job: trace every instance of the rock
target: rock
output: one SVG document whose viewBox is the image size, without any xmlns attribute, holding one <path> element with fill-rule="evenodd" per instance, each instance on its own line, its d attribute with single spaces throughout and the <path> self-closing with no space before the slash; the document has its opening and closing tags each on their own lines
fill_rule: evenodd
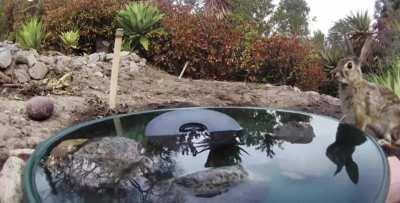
<svg viewBox="0 0 400 203">
<path fill-rule="evenodd" d="M 103 40 L 99 39 L 101 40 L 96 40 L 96 52 L 107 52 L 109 51 L 111 47 L 111 43 L 105 40 Z"/>
<path fill-rule="evenodd" d="M 35 53 L 34 53 L 30 51 L 20 51 L 16 53 L 15 58 L 15 63 L 18 64 L 25 64 L 31 67 L 36 64 L 37 61 L 35 57 Z"/>
<path fill-rule="evenodd" d="M 135 61 L 133 62 L 139 63 L 144 59 L 140 57 L 135 53 L 131 53 L 130 56 L 130 60 Z"/>
<path fill-rule="evenodd" d="M 24 64 L 20 64 L 18 65 L 17 65 L 13 72 L 15 77 L 19 83 L 24 83 L 28 82 L 31 78 L 28 72 L 28 65 Z"/>
<path fill-rule="evenodd" d="M 55 59 L 55 57 L 47 56 L 40 56 L 39 59 L 40 62 L 42 62 L 47 65 L 51 66 L 55 66 L 56 57 Z"/>
<path fill-rule="evenodd" d="M 144 67 L 146 66 L 146 62 L 143 60 L 139 62 L 139 66 Z"/>
<path fill-rule="evenodd" d="M 104 61 L 106 57 L 106 54 L 103 52 L 99 52 L 101 53 L 96 53 L 89 55 L 88 65 L 89 64 L 94 64 L 100 61 Z"/>
<path fill-rule="evenodd" d="M 5 48 L 0 48 L 0 69 L 4 69 L 8 68 L 11 64 L 12 62 L 12 58 L 11 51 Z"/>
<path fill-rule="evenodd" d="M 111 61 L 113 58 L 114 54 L 110 53 L 105 55 L 105 59 L 103 60 L 107 61 Z"/>
<path fill-rule="evenodd" d="M 40 80 L 44 79 L 48 72 L 49 71 L 47 67 L 44 63 L 40 62 L 37 62 L 34 66 L 29 69 L 28 72 L 31 77 L 32 78 L 36 80 Z"/>
<path fill-rule="evenodd" d="M 129 71 L 132 72 L 138 72 L 141 68 L 142 70 L 142 66 L 140 66 L 136 63 L 134 62 L 130 62 L 129 67 Z"/>
<path fill-rule="evenodd" d="M 277 139 L 286 141 L 291 143 L 304 144 L 311 143 L 315 136 L 312 126 L 309 123 L 305 122 L 299 122 L 291 121 L 289 122 L 284 124 L 274 129 L 273 137 Z"/>
<path fill-rule="evenodd" d="M 87 57 L 83 57 L 79 56 L 81 57 L 76 57 L 72 58 L 71 62 L 70 63 L 69 67 L 73 69 L 79 69 L 83 66 L 87 64 L 88 60 Z"/>
<path fill-rule="evenodd" d="M 6 49 L 11 51 L 11 55 L 13 55 L 17 52 L 20 51 L 20 48 L 15 44 L 12 42 L 6 41 L 2 43 L 0 43 L 0 47 L 2 47 Z"/>
<path fill-rule="evenodd" d="M 120 56 L 121 57 L 128 57 L 131 53 L 127 51 L 121 51 Z M 133 52 L 133 54 L 134 54 L 134 53 Z"/>
<path fill-rule="evenodd" d="M 46 120 L 51 117 L 54 111 L 54 104 L 52 100 L 47 97 L 37 96 L 31 99 L 27 102 L 26 109 L 27 114 L 30 119 L 37 121 L 42 121 Z"/>
<path fill-rule="evenodd" d="M 69 72 L 70 71 L 69 67 L 70 67 L 73 61 L 71 57 L 65 56 L 58 56 L 57 55 L 56 60 L 55 70 L 59 73 Z"/>
<path fill-rule="evenodd" d="M 34 150 L 35 149 L 14 149 L 9 151 L 8 155 L 14 157 L 18 157 L 24 160 L 28 160 L 29 157 L 33 154 Z"/>
<path fill-rule="evenodd" d="M 191 191 L 197 196 L 202 197 L 212 197 L 228 191 L 230 187 L 234 186 L 242 182 L 248 178 L 248 174 L 246 170 L 240 165 L 236 165 L 234 166 L 222 167 L 209 169 L 205 171 L 202 171 L 194 173 L 177 178 L 174 182 L 178 185 Z"/>
<path fill-rule="evenodd" d="M 125 185 L 129 185 L 128 179 L 140 176 L 149 171 L 154 170 L 153 161 L 146 157 L 140 155 L 140 147 L 138 143 L 131 139 L 123 137 L 104 137 L 102 138 L 89 140 L 86 142 L 71 142 L 70 146 L 64 147 L 64 150 L 57 146 L 52 152 L 45 164 L 53 176 L 62 174 L 66 177 L 73 188 L 71 189 L 99 192 L 105 189 L 124 189 Z M 74 146 L 78 146 L 76 150 L 65 150 L 74 148 Z"/>
<path fill-rule="evenodd" d="M 100 77 L 101 77 L 101 78 L 105 76 L 99 71 L 98 71 L 94 73 L 95 76 Z"/>
<path fill-rule="evenodd" d="M 5 163 L 1 172 L 0 173 L 0 202 L 3 203 L 18 203 L 22 202 L 23 198 L 21 182 L 22 172 L 23 174 L 23 169 L 25 164 L 23 160 L 17 157 L 9 157 Z"/>
</svg>

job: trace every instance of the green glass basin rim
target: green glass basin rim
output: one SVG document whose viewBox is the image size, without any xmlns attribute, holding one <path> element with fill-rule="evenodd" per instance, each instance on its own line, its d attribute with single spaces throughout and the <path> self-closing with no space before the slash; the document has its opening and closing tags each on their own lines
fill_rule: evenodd
<svg viewBox="0 0 400 203">
<path fill-rule="evenodd" d="M 69 138 L 68 135 L 70 135 L 75 131 L 82 128 L 99 123 L 116 118 L 120 118 L 150 113 L 158 113 L 182 109 L 216 109 L 224 110 L 222 109 L 261 110 L 267 110 L 299 114 L 307 116 L 313 116 L 313 115 L 339 122 L 338 120 L 330 117 L 302 112 L 282 109 L 268 108 L 244 107 L 192 107 L 188 108 L 178 108 L 154 110 L 112 116 L 108 117 L 85 122 L 69 127 L 60 132 L 39 144 L 27 163 L 23 172 L 22 183 L 24 198 L 24 202 L 33 203 L 41 203 L 42 201 L 36 186 L 35 174 L 39 167 L 42 159 L 59 143 L 64 140 Z M 382 158 L 382 164 L 384 167 L 384 178 L 380 194 L 382 194 L 376 199 L 376 203 L 385 202 L 388 194 L 390 182 L 390 172 L 388 160 L 386 158 Z M 368 135 L 367 139 L 373 143 L 377 148 L 381 157 L 385 157 L 386 155 L 376 141 Z"/>
</svg>

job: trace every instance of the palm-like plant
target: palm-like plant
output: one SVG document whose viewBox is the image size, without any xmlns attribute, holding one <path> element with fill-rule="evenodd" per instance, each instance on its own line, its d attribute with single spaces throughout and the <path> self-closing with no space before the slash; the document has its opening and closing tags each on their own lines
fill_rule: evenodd
<svg viewBox="0 0 400 203">
<path fill-rule="evenodd" d="M 231 1 L 227 0 L 205 0 L 204 2 L 205 14 L 211 16 L 215 16 L 219 19 L 221 19 L 228 15 L 231 11 L 232 9 L 232 5 Z"/>
<path fill-rule="evenodd" d="M 26 48 L 32 48 L 36 49 L 40 48 L 40 46 L 42 42 L 45 38 L 46 37 L 46 33 L 45 33 L 42 21 L 35 17 L 34 17 L 24 24 L 22 25 L 21 29 L 17 32 L 16 37 L 18 43 L 22 46 Z"/>
<path fill-rule="evenodd" d="M 325 72 L 330 73 L 336 66 L 338 61 L 342 58 L 343 58 L 345 53 L 340 49 L 338 48 L 329 48 L 320 52 L 319 51 L 319 56 L 322 62 L 323 67 Z"/>
<path fill-rule="evenodd" d="M 368 14 L 368 12 L 358 12 L 354 13 L 351 13 L 351 15 L 347 16 L 344 20 L 349 29 L 353 32 L 364 33 L 369 33 L 371 28 L 371 23 L 372 21 Z"/>
<path fill-rule="evenodd" d="M 157 8 L 151 5 L 144 3 L 137 3 L 135 2 L 130 4 L 124 9 L 120 11 L 117 15 L 116 19 L 119 25 L 123 28 L 125 33 L 128 37 L 130 41 L 133 45 L 133 47 L 137 47 L 137 45 L 141 45 L 145 50 L 148 50 L 150 43 L 150 36 L 154 33 L 158 32 L 162 32 L 162 28 L 160 28 L 159 23 L 164 18 L 164 14 L 160 12 Z"/>
</svg>

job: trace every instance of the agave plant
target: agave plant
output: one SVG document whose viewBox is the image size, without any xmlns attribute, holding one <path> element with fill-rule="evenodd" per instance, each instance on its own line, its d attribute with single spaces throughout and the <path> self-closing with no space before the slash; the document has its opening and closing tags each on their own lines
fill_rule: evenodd
<svg viewBox="0 0 400 203">
<path fill-rule="evenodd" d="M 350 29 L 351 31 L 361 33 L 367 33 L 370 31 L 371 27 L 371 23 L 372 21 L 368 14 L 368 12 L 356 12 L 358 13 L 353 13 L 345 18 L 345 21 L 347 25 Z"/>
<path fill-rule="evenodd" d="M 151 5 L 144 3 L 139 3 L 135 2 L 130 4 L 124 9 L 120 11 L 117 15 L 116 19 L 119 25 L 123 28 L 125 33 L 128 37 L 131 43 L 134 48 L 140 45 L 146 50 L 148 50 L 150 43 L 150 36 L 154 33 L 158 32 L 162 32 L 162 28 L 160 28 L 160 22 L 163 18 L 164 14 L 160 12 L 157 8 Z"/>
<path fill-rule="evenodd" d="M 77 48 L 79 42 L 80 34 L 78 30 L 73 30 L 75 31 L 62 32 L 60 35 L 60 37 L 65 47 L 68 49 L 72 48 L 73 49 Z"/>
<path fill-rule="evenodd" d="M 328 73 L 336 67 L 337 63 L 340 59 L 344 57 L 344 51 L 338 48 L 329 48 L 319 52 L 319 56 L 322 62 L 322 64 L 324 67 L 324 71 Z"/>
<path fill-rule="evenodd" d="M 22 46 L 26 48 L 32 48 L 36 49 L 40 48 L 40 46 L 42 42 L 45 38 L 46 37 L 46 33 L 45 33 L 42 21 L 35 17 L 29 20 L 29 21 L 22 25 L 21 29 L 17 32 L 16 37 L 18 43 Z"/>
<path fill-rule="evenodd" d="M 397 61 L 389 70 L 382 74 L 377 75 L 373 75 L 368 78 L 371 82 L 384 86 L 392 90 L 396 95 L 400 96 L 400 60 L 397 60 Z"/>
</svg>

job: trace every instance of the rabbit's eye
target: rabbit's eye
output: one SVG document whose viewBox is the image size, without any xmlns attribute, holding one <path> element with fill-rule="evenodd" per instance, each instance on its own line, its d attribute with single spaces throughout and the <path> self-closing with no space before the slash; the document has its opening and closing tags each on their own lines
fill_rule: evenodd
<svg viewBox="0 0 400 203">
<path fill-rule="evenodd" d="M 352 69 L 353 65 L 352 62 L 348 62 L 350 63 L 346 63 L 348 64 L 346 65 L 348 69 Z"/>
</svg>

